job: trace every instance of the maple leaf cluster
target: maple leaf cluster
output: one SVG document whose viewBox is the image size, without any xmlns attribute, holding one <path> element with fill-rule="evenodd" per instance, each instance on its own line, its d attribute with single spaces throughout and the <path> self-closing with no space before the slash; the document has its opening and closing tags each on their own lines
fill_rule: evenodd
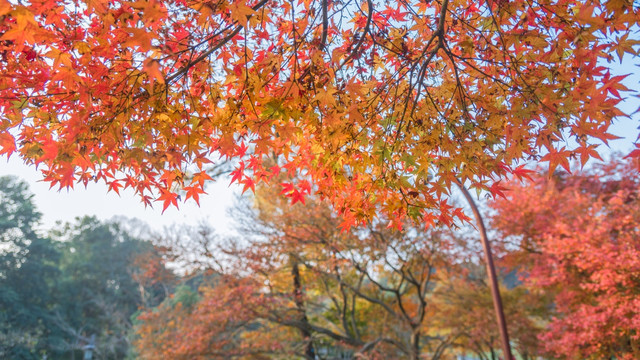
<svg viewBox="0 0 640 360">
<path fill-rule="evenodd" d="M 523 160 L 536 159 L 568 168 L 568 158 L 579 157 L 583 163 L 598 154 L 592 140 L 608 141 L 613 138 L 607 131 L 613 119 L 624 114 L 616 108 L 626 90 L 619 76 L 612 76 L 602 61 L 637 53 L 638 42 L 629 37 L 640 17 L 631 1 L 499 1 L 473 2 L 460 0 L 418 1 L 284 1 L 210 0 L 66 1 L 34 0 L 27 3 L 0 0 L 0 154 L 16 154 L 41 168 L 46 181 L 64 188 L 93 181 L 105 181 L 113 191 L 131 187 L 147 205 L 157 200 L 165 207 L 177 204 L 179 190 L 197 201 L 204 190 L 207 165 L 224 159 L 235 159 L 234 180 L 253 190 L 259 181 L 269 182 L 282 171 L 303 175 L 298 183 L 285 185 L 284 192 L 298 202 L 312 192 L 327 198 L 342 215 L 345 229 L 381 211 L 397 221 L 406 217 L 450 224 L 456 216 L 444 204 L 452 182 L 470 180 L 474 188 L 499 193 L 499 181 L 515 172 Z M 266 159 L 277 159 L 277 166 L 265 166 Z"/>
</svg>

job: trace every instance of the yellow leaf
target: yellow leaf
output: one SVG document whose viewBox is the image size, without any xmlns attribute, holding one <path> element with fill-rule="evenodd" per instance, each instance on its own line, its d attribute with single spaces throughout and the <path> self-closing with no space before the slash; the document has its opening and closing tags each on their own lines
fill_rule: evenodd
<svg viewBox="0 0 640 360">
<path fill-rule="evenodd" d="M 158 82 L 162 84 L 164 83 L 164 76 L 161 71 L 160 69 L 160 65 L 158 61 L 154 59 L 149 59 L 145 64 L 142 71 L 146 72 L 150 80 L 153 80 Z"/>
<path fill-rule="evenodd" d="M 248 6 L 239 2 L 230 5 L 231 18 L 241 24 L 247 23 L 248 18 L 255 14 L 255 10 Z"/>
<path fill-rule="evenodd" d="M 321 89 L 317 89 L 317 93 L 314 99 L 319 101 L 321 105 L 336 105 L 335 100 L 333 95 L 336 91 L 335 89 L 331 89 L 327 90 L 320 88 Z"/>
<path fill-rule="evenodd" d="M 91 49 L 87 43 L 83 42 L 77 42 L 74 47 L 78 52 L 79 54 L 83 55 L 91 52 Z"/>
</svg>

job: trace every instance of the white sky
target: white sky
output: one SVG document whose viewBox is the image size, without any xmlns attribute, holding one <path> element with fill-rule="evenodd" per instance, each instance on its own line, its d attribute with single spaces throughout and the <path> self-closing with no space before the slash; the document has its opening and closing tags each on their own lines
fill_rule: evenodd
<svg viewBox="0 0 640 360">
<path fill-rule="evenodd" d="M 161 203 L 157 203 L 153 208 L 145 207 L 131 189 L 121 190 L 120 196 L 113 192 L 108 192 L 106 185 L 99 183 L 89 183 L 86 189 L 80 183 L 70 190 L 62 190 L 58 191 L 56 187 L 49 189 L 49 184 L 41 181 L 42 177 L 34 167 L 25 165 L 14 153 L 7 163 L 4 157 L 0 157 L 0 176 L 7 175 L 14 175 L 28 182 L 31 190 L 35 195 L 34 200 L 38 209 L 43 215 L 42 228 L 47 229 L 52 228 L 57 221 L 72 221 L 76 217 L 87 215 L 93 215 L 104 220 L 110 219 L 115 216 L 122 216 L 139 219 L 149 224 L 153 230 L 160 230 L 175 223 L 195 225 L 202 221 L 209 223 L 220 233 L 227 233 L 231 231 L 232 227 L 226 213 L 226 208 L 230 207 L 239 189 L 235 184 L 230 186 L 228 179 L 222 178 L 215 182 L 208 185 L 206 189 L 208 195 L 200 195 L 200 207 L 193 201 L 179 203 L 179 210 L 172 206 L 168 207 L 163 215 Z"/>
<path fill-rule="evenodd" d="M 233 222 L 227 215 L 226 209 L 232 206 L 236 195 L 241 191 L 236 184 L 229 186 L 229 178 L 221 178 L 207 187 L 208 195 L 200 196 L 200 208 L 194 201 L 182 202 L 179 209 L 170 206 L 162 215 L 162 207 L 159 202 L 154 208 L 146 208 L 131 191 L 121 190 L 121 196 L 109 191 L 103 183 L 89 183 L 86 189 L 81 185 L 76 185 L 75 189 L 58 191 L 54 188 L 49 189 L 49 184 L 41 181 L 42 177 L 35 168 L 27 166 L 15 154 L 7 161 L 5 156 L 0 156 L 0 176 L 14 175 L 28 182 L 32 191 L 35 195 L 34 200 L 38 209 L 43 215 L 42 229 L 51 229 L 57 221 L 72 221 L 76 216 L 93 215 L 104 220 L 110 219 L 115 216 L 122 216 L 139 219 L 149 224 L 153 230 L 160 231 L 166 226 L 177 224 L 186 224 L 195 225 L 203 221 L 209 224 L 220 234 L 233 233 Z M 611 132 L 623 138 L 610 142 L 611 149 L 600 147 L 601 154 L 606 154 L 613 150 L 628 153 L 639 134 L 640 114 L 636 114 L 630 119 L 621 119 L 615 122 Z M 623 81 L 628 88 L 637 90 L 640 83 L 640 75 L 637 71 L 637 65 L 627 60 L 624 64 L 615 65 L 614 75 L 633 73 Z M 632 113 L 640 107 L 640 99 L 628 95 L 628 98 L 621 107 L 626 113 Z"/>
</svg>

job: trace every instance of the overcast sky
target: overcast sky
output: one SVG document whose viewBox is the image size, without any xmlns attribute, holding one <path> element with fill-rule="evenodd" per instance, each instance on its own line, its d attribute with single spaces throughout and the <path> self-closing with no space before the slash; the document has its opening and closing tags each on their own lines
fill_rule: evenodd
<svg viewBox="0 0 640 360">
<path fill-rule="evenodd" d="M 193 201 L 179 203 L 179 209 L 171 206 L 162 214 L 162 206 L 159 202 L 152 208 L 146 208 L 130 189 L 121 191 L 121 195 L 107 191 L 107 187 L 101 183 L 89 183 L 86 189 L 78 183 L 74 189 L 57 191 L 57 187 L 49 189 L 49 184 L 41 181 L 42 177 L 34 167 L 27 166 L 14 154 L 7 163 L 6 158 L 0 157 L 0 176 L 7 175 L 15 175 L 25 180 L 29 183 L 31 190 L 35 195 L 34 200 L 39 210 L 43 215 L 43 228 L 47 229 L 52 227 L 58 221 L 72 221 L 75 217 L 87 215 L 94 215 L 101 219 L 110 219 L 114 216 L 123 216 L 137 218 L 147 223 L 155 230 L 161 230 L 166 226 L 176 223 L 183 223 L 195 225 L 201 221 L 205 221 L 214 226 L 219 232 L 224 233 L 232 229 L 229 225 L 229 219 L 226 215 L 226 208 L 232 205 L 235 195 L 239 192 L 236 184 L 229 186 L 229 180 L 225 178 L 207 186 L 207 195 L 200 196 L 200 207 Z"/>
<path fill-rule="evenodd" d="M 232 205 L 239 188 L 235 184 L 229 186 L 229 178 L 222 178 L 207 187 L 208 195 L 200 196 L 200 208 L 193 200 L 180 204 L 180 210 L 170 206 L 162 215 L 162 207 L 159 202 L 154 208 L 146 208 L 131 191 L 122 190 L 120 196 L 112 192 L 107 192 L 107 187 L 101 183 L 90 183 L 86 190 L 81 184 L 69 191 L 65 190 L 59 191 L 55 188 L 49 189 L 49 184 L 40 181 L 42 177 L 35 168 L 26 166 L 15 154 L 7 161 L 5 156 L 0 156 L 0 175 L 14 175 L 27 181 L 30 185 L 37 207 L 43 214 L 42 229 L 49 229 L 58 221 L 71 221 L 77 216 L 94 215 L 101 219 L 110 219 L 115 216 L 121 216 L 137 218 L 147 223 L 155 230 L 162 230 L 164 226 L 176 224 L 188 224 L 195 225 L 203 221 L 211 225 L 221 234 L 232 232 L 231 219 L 227 216 L 226 209 Z M 632 149 L 632 144 L 638 136 L 640 121 L 640 114 L 636 114 L 630 119 L 620 119 L 615 122 L 611 132 L 623 138 L 610 142 L 610 149 L 603 146 L 599 149 L 605 155 L 612 151 L 619 151 L 627 153 Z M 640 77 L 637 73 L 638 66 L 629 62 L 615 66 L 615 75 L 636 73 L 625 80 L 626 86 L 632 89 L 638 89 Z M 628 100 L 620 107 L 627 113 L 632 113 L 640 107 L 639 98 L 628 96 Z"/>
</svg>

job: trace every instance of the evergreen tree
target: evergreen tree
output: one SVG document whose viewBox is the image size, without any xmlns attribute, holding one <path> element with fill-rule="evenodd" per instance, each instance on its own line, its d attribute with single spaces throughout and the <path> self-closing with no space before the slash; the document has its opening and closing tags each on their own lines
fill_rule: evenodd
<svg viewBox="0 0 640 360">
<path fill-rule="evenodd" d="M 36 209 L 26 183 L 13 177 L 0 177 L 0 358 L 15 359 L 39 359 L 41 354 L 56 344 L 55 327 L 49 314 L 53 299 L 52 294 L 59 271 L 57 265 L 60 253 L 50 238 L 39 235 L 35 228 L 40 220 L 41 215 Z"/>
</svg>

